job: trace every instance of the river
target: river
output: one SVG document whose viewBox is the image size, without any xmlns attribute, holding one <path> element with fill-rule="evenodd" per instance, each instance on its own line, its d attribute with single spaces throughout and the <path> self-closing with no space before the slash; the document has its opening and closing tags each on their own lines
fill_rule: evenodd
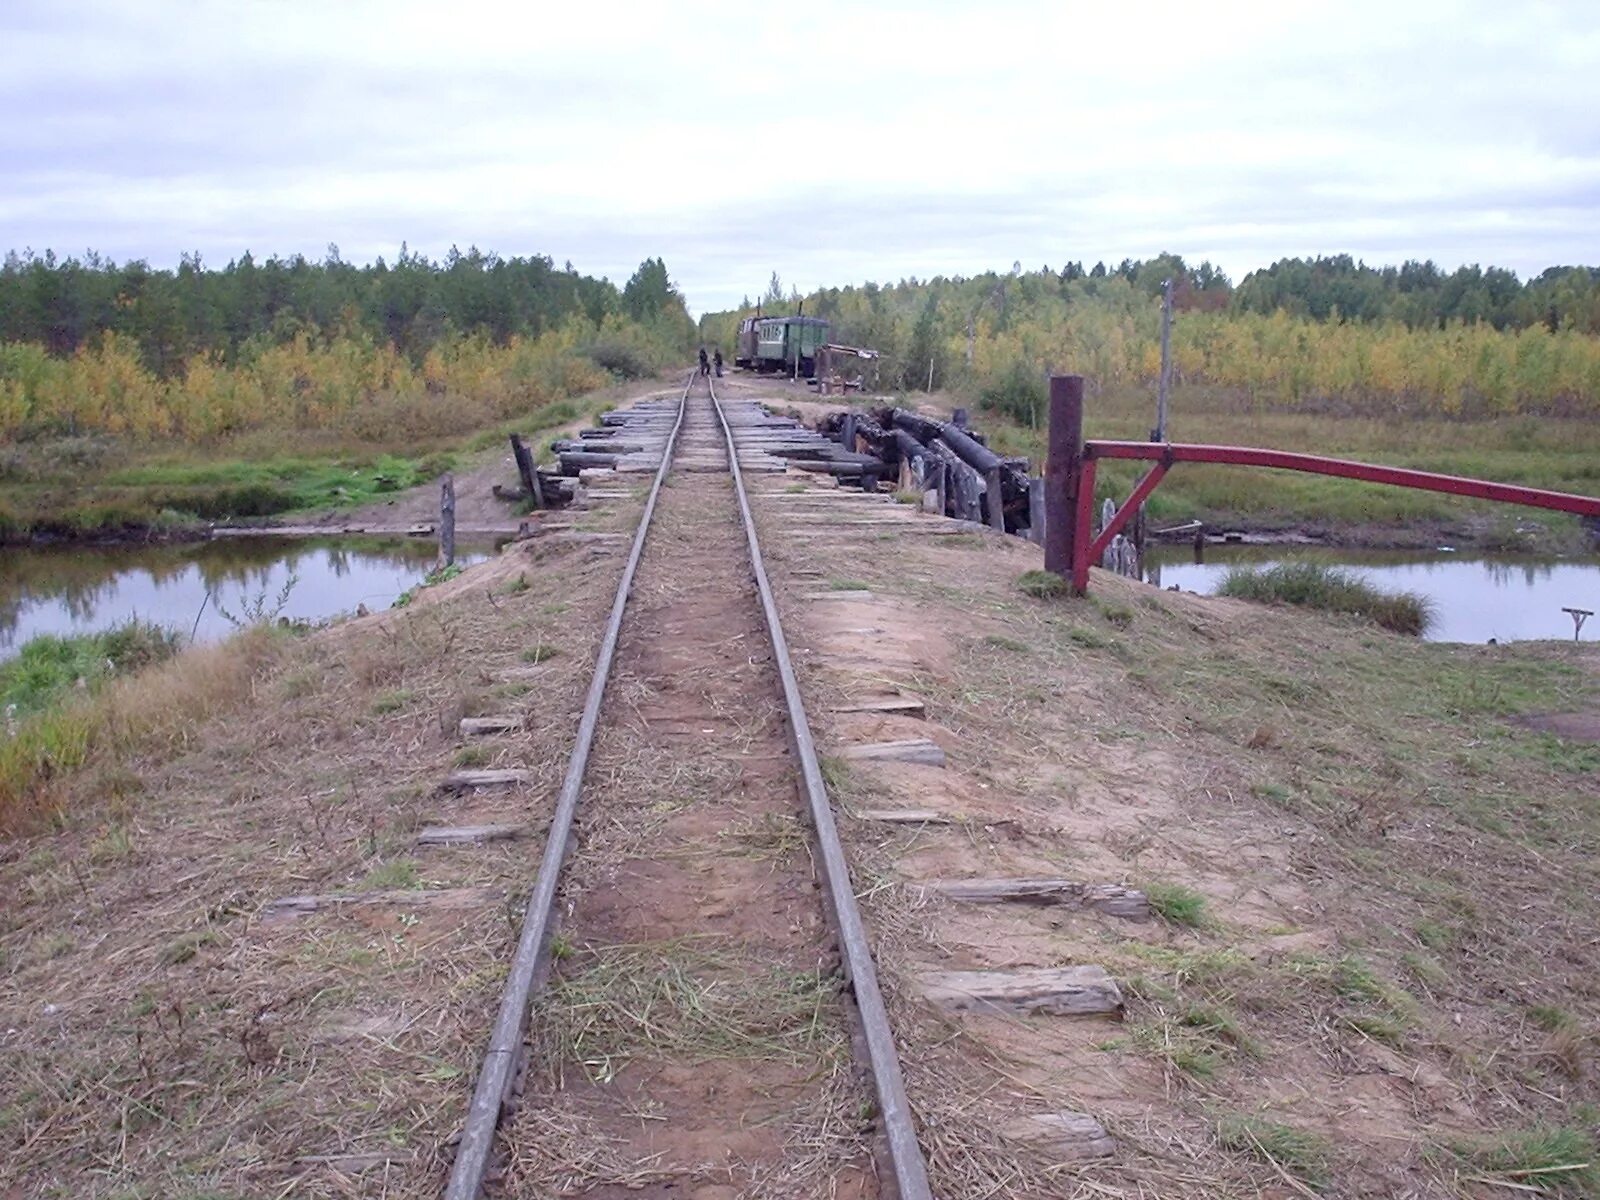
<svg viewBox="0 0 1600 1200">
<path fill-rule="evenodd" d="M 26 641 L 41 634 L 71 635 L 103 630 L 137 616 L 208 641 L 228 634 L 252 612 L 314 622 L 355 611 L 360 604 L 373 611 L 389 607 L 401 593 L 416 585 L 433 566 L 436 550 L 432 541 L 343 537 L 324 539 L 252 537 L 158 546 L 75 546 L 0 550 L 0 659 L 11 656 Z M 488 546 L 458 547 L 457 561 L 468 565 L 492 553 Z"/>
<path fill-rule="evenodd" d="M 1425 636 L 1430 640 L 1479 643 L 1531 639 L 1573 639 L 1574 624 L 1566 606 L 1600 612 L 1600 557 L 1566 559 L 1445 552 L 1374 551 L 1284 546 L 1207 545 L 1203 563 L 1196 563 L 1192 547 L 1161 546 L 1153 548 L 1146 566 L 1147 580 L 1153 584 L 1206 594 L 1214 592 L 1231 566 L 1268 566 L 1279 562 L 1311 560 L 1349 569 L 1383 591 L 1412 591 L 1430 599 L 1435 617 Z M 1600 639 L 1600 617 L 1584 626 L 1583 640 Z"/>
</svg>

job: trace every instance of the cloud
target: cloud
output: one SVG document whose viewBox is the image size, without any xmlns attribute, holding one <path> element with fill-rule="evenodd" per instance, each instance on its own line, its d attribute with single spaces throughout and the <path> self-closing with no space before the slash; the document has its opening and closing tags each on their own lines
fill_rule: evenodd
<svg viewBox="0 0 1600 1200">
<path fill-rule="evenodd" d="M 752 20 L 748 5 L 615 3 L 549 8 L 460 0 L 456 3 L 158 0 L 132 4 L 13 1 L 0 16 L 8 69 L 0 78 L 0 243 L 170 262 L 191 248 L 215 263 L 244 252 L 319 255 L 331 240 L 352 260 L 393 253 L 403 239 L 430 255 L 472 243 L 508 254 L 542 253 L 618 279 L 659 253 L 697 309 L 721 307 L 762 288 L 773 269 L 803 288 L 864 280 L 1176 252 L 1215 260 L 1235 276 L 1285 255 L 1347 251 L 1379 260 L 1489 261 L 1527 273 L 1587 257 L 1600 204 L 1600 35 L 1584 4 L 1354 3 L 1337 6 L 1151 3 L 1123 10 L 1083 3 L 812 3 L 789 19 Z"/>
</svg>

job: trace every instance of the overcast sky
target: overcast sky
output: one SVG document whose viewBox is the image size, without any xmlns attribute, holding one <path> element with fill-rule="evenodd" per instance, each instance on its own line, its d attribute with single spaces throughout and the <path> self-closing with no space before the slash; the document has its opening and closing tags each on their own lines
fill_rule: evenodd
<svg viewBox="0 0 1600 1200">
<path fill-rule="evenodd" d="M 540 253 L 622 282 L 645 256 L 660 255 L 697 313 L 761 292 L 773 270 L 800 287 L 1150 256 L 1165 249 L 1218 263 L 1234 277 L 1284 256 L 1347 251 L 1377 263 L 1419 258 L 1509 266 L 1525 276 L 1553 263 L 1600 263 L 1600 3 L 1287 2 L 1082 3 L 700 3 L 297 0 L 0 0 L 0 248 L 98 252 L 170 267 L 188 249 L 219 266 L 241 253 L 322 255 L 331 241 L 350 262 L 394 255 L 402 240 L 431 257 L 472 244 L 510 256 Z"/>
</svg>

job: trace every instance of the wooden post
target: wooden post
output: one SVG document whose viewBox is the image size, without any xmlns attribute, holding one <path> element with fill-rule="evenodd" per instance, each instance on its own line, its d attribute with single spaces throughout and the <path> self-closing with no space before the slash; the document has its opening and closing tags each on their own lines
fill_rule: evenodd
<svg viewBox="0 0 1600 1200">
<path fill-rule="evenodd" d="M 453 565 L 455 553 L 455 512 L 456 504 L 453 474 L 446 472 L 441 481 L 441 502 L 439 532 L 439 558 L 438 565 L 441 569 Z"/>
<path fill-rule="evenodd" d="M 1074 510 L 1078 483 L 1083 463 L 1083 380 L 1080 375 L 1052 376 L 1050 383 L 1050 413 L 1044 491 L 1045 528 L 1044 539 L 1046 569 L 1066 577 L 1071 570 L 1074 557 Z"/>
<path fill-rule="evenodd" d="M 1029 540 L 1035 544 L 1043 546 L 1045 539 L 1046 520 L 1045 481 L 1043 475 L 1029 480 Z"/>
<path fill-rule="evenodd" d="M 985 483 L 988 500 L 988 525 L 1002 534 L 1006 531 L 1004 514 L 1001 472 L 999 468 L 995 467 L 986 472 Z"/>
<path fill-rule="evenodd" d="M 533 508 L 540 509 L 545 507 L 544 500 L 536 466 L 530 453 L 518 434 L 512 433 L 509 438 L 513 454 L 524 489 L 531 500 Z"/>
</svg>

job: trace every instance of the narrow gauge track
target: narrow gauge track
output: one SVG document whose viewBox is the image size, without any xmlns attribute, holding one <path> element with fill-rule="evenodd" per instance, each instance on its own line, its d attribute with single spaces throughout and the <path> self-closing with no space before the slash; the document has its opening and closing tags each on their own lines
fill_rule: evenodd
<svg viewBox="0 0 1600 1200">
<path fill-rule="evenodd" d="M 648 1166 L 623 1184 L 628 1195 L 735 1195 L 750 1186 L 817 1190 L 819 1170 L 831 1195 L 926 1200 L 931 1195 L 870 950 L 762 557 L 740 460 L 765 466 L 761 410 L 748 402 L 725 411 L 710 380 L 691 375 L 676 407 L 640 405 L 636 428 L 652 432 L 661 455 L 616 593 L 543 855 L 445 1194 L 448 1200 L 476 1200 L 498 1155 L 510 1190 L 516 1191 L 522 1140 L 549 1132 L 536 1117 L 557 1106 L 582 1110 L 584 1136 L 603 1138 L 618 1159 Z M 645 1044 L 621 1070 L 585 1057 L 597 1038 L 570 1029 L 574 1011 L 591 1021 L 609 1002 L 592 990 L 555 1015 L 536 1002 L 551 975 L 559 903 L 563 911 L 555 989 L 596 979 L 627 994 L 622 1008 L 648 1028 L 670 1023 L 673 997 L 693 1012 L 706 1039 L 704 1006 L 732 1001 L 733 1032 L 777 1053 L 707 1055 L 694 1039 Z M 544 1082 L 520 1078 L 528 1047 L 554 1038 L 558 1057 L 581 1058 L 584 1068 Z M 848 1097 L 861 1076 L 806 1059 L 849 1058 L 851 1048 L 870 1080 L 880 1131 L 854 1146 L 867 1096 Z M 820 1121 L 799 1139 L 817 1152 L 797 1164 L 784 1130 Z M 618 1184 L 574 1179 L 572 1192 L 611 1196 Z M 664 968 L 669 985 L 631 978 Z M 806 1092 L 834 1091 L 831 1104 Z M 686 1175 L 707 1187 L 682 1188 Z"/>
</svg>

